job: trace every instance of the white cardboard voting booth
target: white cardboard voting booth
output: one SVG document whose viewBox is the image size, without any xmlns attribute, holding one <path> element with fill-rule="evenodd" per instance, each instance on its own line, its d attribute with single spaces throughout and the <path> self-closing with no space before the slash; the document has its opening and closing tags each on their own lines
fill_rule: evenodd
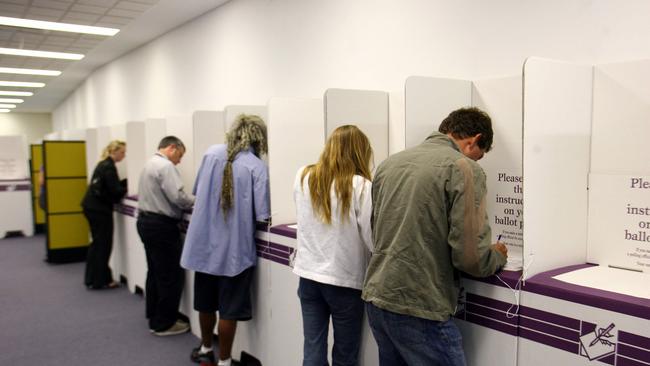
<svg viewBox="0 0 650 366">
<path fill-rule="evenodd" d="M 244 349 L 267 364 L 299 364 L 302 357 L 302 322 L 296 293 L 298 277 L 291 273 L 290 257 L 296 247 L 292 195 L 293 182 L 297 168 L 316 161 L 328 133 L 340 124 L 355 123 L 366 129 L 375 149 L 375 165 L 402 146 L 407 148 L 424 140 L 450 111 L 465 106 L 476 106 L 491 114 L 495 133 L 493 149 L 480 163 L 485 169 L 488 187 L 488 213 L 494 242 L 499 237 L 508 245 L 514 266 L 523 264 L 523 271 L 504 271 L 487 279 L 463 278 L 464 296 L 456 318 L 463 334 L 468 365 L 584 365 L 599 364 L 643 366 L 650 364 L 650 297 L 648 281 L 650 251 L 649 206 L 650 172 L 645 145 L 650 132 L 650 91 L 650 61 L 595 66 L 532 58 L 526 61 L 523 75 L 470 81 L 440 78 L 412 77 L 406 81 L 405 94 L 329 89 L 324 99 L 272 98 L 266 106 L 230 106 L 224 112 L 198 111 L 192 116 L 130 123 L 110 129 L 112 137 L 128 140 L 127 167 L 130 188 L 134 185 L 145 160 L 155 149 L 152 142 L 173 131 L 192 146 L 193 153 L 184 159 L 188 167 L 179 167 L 187 185 L 192 183 L 206 147 L 224 141 L 227 127 L 240 112 L 262 115 L 268 125 L 271 196 L 274 227 L 255 233 L 259 260 L 254 287 L 254 320 L 239 325 L 233 355 Z M 146 269 L 143 249 L 135 230 L 136 198 L 131 196 L 118 207 L 115 246 L 112 265 L 128 278 L 131 290 L 143 286 Z M 376 344 L 365 324 L 360 359 L 362 365 L 378 365 Z M 195 311 L 191 310 L 192 276 L 189 272 L 181 310 L 190 316 L 194 334 L 199 334 Z M 395 127 L 387 122 L 404 124 L 403 136 L 387 136 Z M 95 132 L 98 149 L 105 134 Z"/>
<path fill-rule="evenodd" d="M 0 203 L 6 213 L 0 221 L 0 238 L 4 238 L 8 232 L 19 232 L 26 236 L 33 236 L 34 226 L 32 208 L 31 183 L 29 165 L 28 166 L 29 157 L 27 150 L 27 144 L 23 135 L 18 135 L 14 136 L 0 136 Z"/>
</svg>

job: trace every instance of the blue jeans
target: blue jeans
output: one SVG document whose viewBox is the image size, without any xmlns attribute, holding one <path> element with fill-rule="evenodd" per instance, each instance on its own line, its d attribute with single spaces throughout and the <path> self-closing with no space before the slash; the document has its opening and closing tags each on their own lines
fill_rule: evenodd
<svg viewBox="0 0 650 366">
<path fill-rule="evenodd" d="M 436 321 L 399 314 L 378 308 L 371 303 L 366 303 L 369 323 L 378 346 L 380 366 L 465 366 L 466 362 L 462 345 L 462 338 L 459 330 L 452 320 L 442 321 Z"/>
<path fill-rule="evenodd" d="M 300 277 L 298 292 L 300 300 L 303 320 L 304 348 L 303 366 L 328 366 L 327 345 L 330 315 L 332 319 L 334 334 L 334 343 L 332 353 L 332 366 L 357 366 L 364 307 L 360 290 L 325 284 Z"/>
</svg>

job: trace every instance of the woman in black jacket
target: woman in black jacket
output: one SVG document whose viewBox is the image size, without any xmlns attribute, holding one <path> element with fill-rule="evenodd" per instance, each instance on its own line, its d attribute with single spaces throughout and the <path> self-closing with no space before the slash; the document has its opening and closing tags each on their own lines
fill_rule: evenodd
<svg viewBox="0 0 650 366">
<path fill-rule="evenodd" d="M 83 211 L 90 225 L 92 241 L 88 250 L 85 277 L 85 284 L 90 289 L 97 289 L 115 288 L 120 285 L 113 280 L 111 270 L 108 264 L 112 249 L 113 225 L 113 205 L 121 200 L 127 194 L 126 179 L 120 181 L 114 164 L 125 158 L 126 148 L 126 143 L 115 139 L 104 150 L 100 161 L 94 170 L 90 184 L 82 202 Z"/>
</svg>

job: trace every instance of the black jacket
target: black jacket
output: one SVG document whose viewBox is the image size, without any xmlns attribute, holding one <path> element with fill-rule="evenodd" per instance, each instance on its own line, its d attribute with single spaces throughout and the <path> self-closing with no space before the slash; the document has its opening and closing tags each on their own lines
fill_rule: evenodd
<svg viewBox="0 0 650 366">
<path fill-rule="evenodd" d="M 127 194 L 126 179 L 120 181 L 117 172 L 114 161 L 109 157 L 104 160 L 99 162 L 94 170 L 90 184 L 82 201 L 81 205 L 85 210 L 98 211 L 107 213 L 111 213 L 113 209 L 113 204 L 117 203 Z"/>
</svg>

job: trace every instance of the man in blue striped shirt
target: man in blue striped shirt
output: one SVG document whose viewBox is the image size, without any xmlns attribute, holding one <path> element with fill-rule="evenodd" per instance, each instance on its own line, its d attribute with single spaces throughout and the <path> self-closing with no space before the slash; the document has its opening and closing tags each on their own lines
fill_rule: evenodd
<svg viewBox="0 0 650 366">
<path fill-rule="evenodd" d="M 195 183 L 194 192 L 197 198 L 187 235 L 181 261 L 181 267 L 195 271 L 194 298 L 194 307 L 199 313 L 202 338 L 202 345 L 192 351 L 192 359 L 204 365 L 213 365 L 212 337 L 216 319 L 215 312 L 219 312 L 218 336 L 219 346 L 219 366 L 230 366 L 232 345 L 238 320 L 243 321 L 252 319 L 250 288 L 257 259 L 254 239 L 255 221 L 267 221 L 270 217 L 270 206 L 268 168 L 260 156 L 267 152 L 266 128 L 263 119 L 252 115 L 239 115 L 227 135 L 227 144 L 211 146 L 204 155 Z"/>
</svg>

